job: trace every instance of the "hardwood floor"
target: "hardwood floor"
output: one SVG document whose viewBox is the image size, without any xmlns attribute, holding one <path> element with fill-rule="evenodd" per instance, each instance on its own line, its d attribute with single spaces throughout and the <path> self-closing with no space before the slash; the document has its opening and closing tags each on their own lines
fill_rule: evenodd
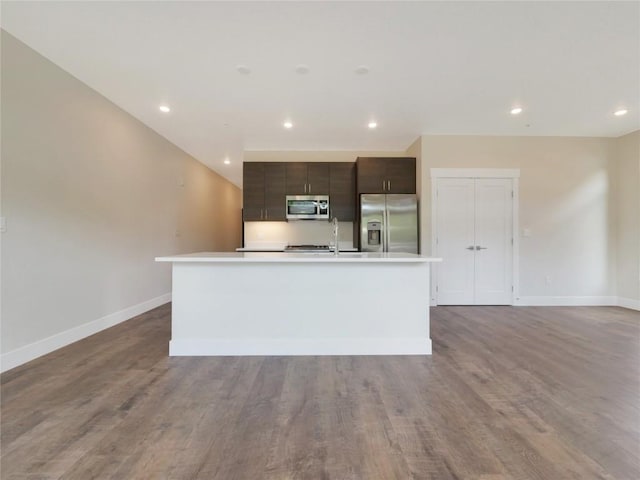
<svg viewBox="0 0 640 480">
<path fill-rule="evenodd" d="M 275 479 L 468 479 L 489 480 L 640 479 L 640 313 L 613 307 L 439 307 L 432 310 L 433 357 L 284 357 L 168 358 L 170 306 L 164 306 L 2 375 L 1 479 Z"/>
</svg>

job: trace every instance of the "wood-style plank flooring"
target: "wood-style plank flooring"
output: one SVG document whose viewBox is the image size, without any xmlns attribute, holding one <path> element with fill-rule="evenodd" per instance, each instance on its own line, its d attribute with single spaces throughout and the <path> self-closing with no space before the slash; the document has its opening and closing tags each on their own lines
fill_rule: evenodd
<svg viewBox="0 0 640 480">
<path fill-rule="evenodd" d="M 432 310 L 433 357 L 283 357 L 169 358 L 170 307 L 164 306 L 2 375 L 1 479 L 218 479 L 222 480 L 347 479 L 521 480 L 604 479 L 640 479 L 640 313 L 613 307 L 439 307 Z"/>
</svg>

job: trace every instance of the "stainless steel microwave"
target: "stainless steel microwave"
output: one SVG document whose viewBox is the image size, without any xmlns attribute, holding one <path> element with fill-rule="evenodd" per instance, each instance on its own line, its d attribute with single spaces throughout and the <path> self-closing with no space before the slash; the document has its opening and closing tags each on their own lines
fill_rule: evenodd
<svg viewBox="0 0 640 480">
<path fill-rule="evenodd" d="M 287 220 L 329 220 L 329 195 L 288 195 L 286 198 L 286 216 Z"/>
</svg>

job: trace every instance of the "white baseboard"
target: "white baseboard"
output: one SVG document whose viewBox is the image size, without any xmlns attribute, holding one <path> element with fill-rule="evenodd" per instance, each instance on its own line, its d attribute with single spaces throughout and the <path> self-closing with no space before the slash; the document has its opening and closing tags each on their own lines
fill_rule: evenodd
<svg viewBox="0 0 640 480">
<path fill-rule="evenodd" d="M 171 293 L 168 293 L 81 325 L 0 355 L 0 372 L 4 372 L 58 349 L 106 329 L 171 301 Z"/>
<path fill-rule="evenodd" d="M 611 296 L 525 296 L 516 301 L 513 305 L 522 306 L 614 306 L 618 305 L 617 297 Z"/>
<path fill-rule="evenodd" d="M 617 300 L 617 305 L 621 307 L 640 311 L 640 300 L 626 298 L 624 297 L 618 297 Z"/>
<path fill-rule="evenodd" d="M 640 300 L 611 296 L 524 296 L 519 298 L 514 304 L 514 306 L 617 306 L 640 311 Z M 435 306 L 433 300 L 430 306 Z"/>
<path fill-rule="evenodd" d="M 427 338 L 360 338 L 346 339 L 342 338 L 310 339 L 306 338 L 294 339 L 257 339 L 244 338 L 240 339 L 178 339 L 170 341 L 169 352 L 170 356 L 293 356 L 316 355 L 320 356 L 329 355 L 430 355 L 432 351 L 431 340 Z"/>
</svg>

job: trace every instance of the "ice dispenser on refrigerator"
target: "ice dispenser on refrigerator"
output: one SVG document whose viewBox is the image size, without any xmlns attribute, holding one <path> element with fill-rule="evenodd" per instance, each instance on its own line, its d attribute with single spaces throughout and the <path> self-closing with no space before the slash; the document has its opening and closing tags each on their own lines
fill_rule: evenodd
<svg viewBox="0 0 640 480">
<path fill-rule="evenodd" d="M 367 224 L 367 245 L 370 247 L 381 246 L 381 222 L 377 221 L 368 221 Z"/>
<path fill-rule="evenodd" d="M 362 194 L 360 200 L 361 209 L 360 214 L 360 244 L 362 252 L 385 252 L 418 253 L 418 215 L 416 194 Z"/>
</svg>

